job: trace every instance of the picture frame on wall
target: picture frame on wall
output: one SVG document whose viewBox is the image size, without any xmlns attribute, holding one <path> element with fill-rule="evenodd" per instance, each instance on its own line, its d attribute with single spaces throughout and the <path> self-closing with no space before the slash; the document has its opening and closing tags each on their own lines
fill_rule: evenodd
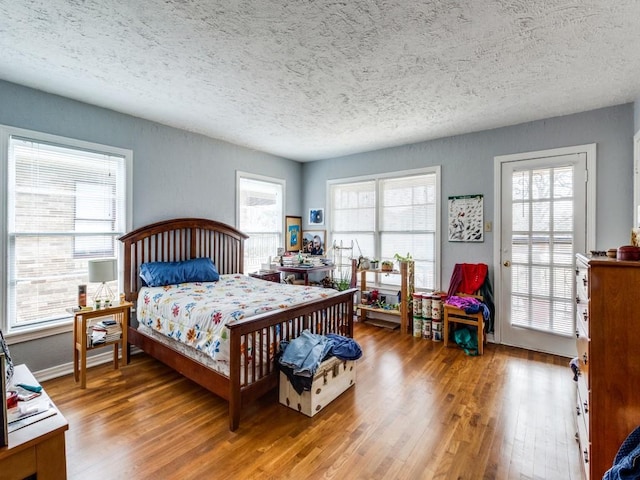
<svg viewBox="0 0 640 480">
<path fill-rule="evenodd" d="M 303 232 L 302 237 L 303 246 L 302 247 L 303 252 L 312 255 L 325 255 L 325 246 L 326 230 L 308 230 Z"/>
<path fill-rule="evenodd" d="M 302 233 L 301 229 L 302 223 L 302 217 L 296 216 L 285 216 L 285 249 L 287 252 L 298 251 L 302 250 Z"/>
<path fill-rule="evenodd" d="M 473 195 L 451 196 L 448 199 L 448 240 L 451 242 L 484 242 L 483 227 L 483 195 L 478 194 Z"/>
<path fill-rule="evenodd" d="M 309 210 L 308 224 L 316 226 L 315 225 L 319 226 L 324 225 L 324 208 L 314 208 Z"/>
</svg>

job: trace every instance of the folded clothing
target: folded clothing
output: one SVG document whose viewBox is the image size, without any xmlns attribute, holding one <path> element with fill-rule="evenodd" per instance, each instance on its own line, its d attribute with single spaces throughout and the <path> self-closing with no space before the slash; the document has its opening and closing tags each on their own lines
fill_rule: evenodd
<svg viewBox="0 0 640 480">
<path fill-rule="evenodd" d="M 475 313 L 482 312 L 484 320 L 487 321 L 490 316 L 490 312 L 487 306 L 481 301 L 474 297 L 449 296 L 446 300 L 446 304 L 451 305 L 457 308 L 464 310 L 466 314 L 471 314 Z"/>
</svg>

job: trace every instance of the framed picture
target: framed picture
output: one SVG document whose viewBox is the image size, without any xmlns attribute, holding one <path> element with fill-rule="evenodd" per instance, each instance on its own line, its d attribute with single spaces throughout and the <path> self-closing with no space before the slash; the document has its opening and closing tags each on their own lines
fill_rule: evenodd
<svg viewBox="0 0 640 480">
<path fill-rule="evenodd" d="M 308 231 L 304 231 L 302 236 L 303 248 L 303 253 L 307 253 L 313 255 L 325 255 L 325 230 L 310 230 Z"/>
<path fill-rule="evenodd" d="M 302 217 L 286 216 L 285 219 L 285 251 L 297 251 L 301 250 L 302 246 L 302 233 L 301 229 L 302 221 Z"/>
<path fill-rule="evenodd" d="M 309 212 L 308 223 L 311 225 L 324 225 L 324 209 L 320 208 L 316 208 L 314 209 L 310 209 Z"/>
<path fill-rule="evenodd" d="M 451 242 L 483 242 L 483 195 L 478 194 L 476 195 L 454 196 L 448 197 L 448 240 Z"/>
</svg>

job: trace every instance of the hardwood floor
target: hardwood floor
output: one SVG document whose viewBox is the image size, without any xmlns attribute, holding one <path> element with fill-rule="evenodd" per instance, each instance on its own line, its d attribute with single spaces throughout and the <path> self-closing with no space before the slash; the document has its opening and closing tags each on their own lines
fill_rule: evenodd
<svg viewBox="0 0 640 480">
<path fill-rule="evenodd" d="M 279 404 L 276 390 L 245 409 L 237 432 L 228 431 L 227 403 L 145 355 L 133 355 L 131 365 L 114 371 L 109 364 L 88 370 L 86 391 L 78 388 L 70 375 L 42 383 L 69 422 L 67 437 L 67 461 L 69 479 L 202 479 L 303 479 L 531 479 L 572 480 L 580 478 L 580 460 L 572 417 L 575 385 L 566 358 L 488 344 L 483 357 L 468 357 L 461 350 L 357 322 L 355 336 L 365 353 L 358 362 L 357 383 L 312 419 Z"/>
</svg>

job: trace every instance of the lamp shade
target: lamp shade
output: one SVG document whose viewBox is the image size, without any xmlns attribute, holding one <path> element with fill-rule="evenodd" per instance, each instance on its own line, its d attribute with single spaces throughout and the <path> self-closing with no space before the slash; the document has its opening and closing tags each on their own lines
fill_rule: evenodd
<svg viewBox="0 0 640 480">
<path fill-rule="evenodd" d="M 117 262 L 115 258 L 108 259 L 101 259 L 89 260 L 88 264 L 89 278 L 89 282 L 109 282 L 117 279 Z"/>
</svg>

